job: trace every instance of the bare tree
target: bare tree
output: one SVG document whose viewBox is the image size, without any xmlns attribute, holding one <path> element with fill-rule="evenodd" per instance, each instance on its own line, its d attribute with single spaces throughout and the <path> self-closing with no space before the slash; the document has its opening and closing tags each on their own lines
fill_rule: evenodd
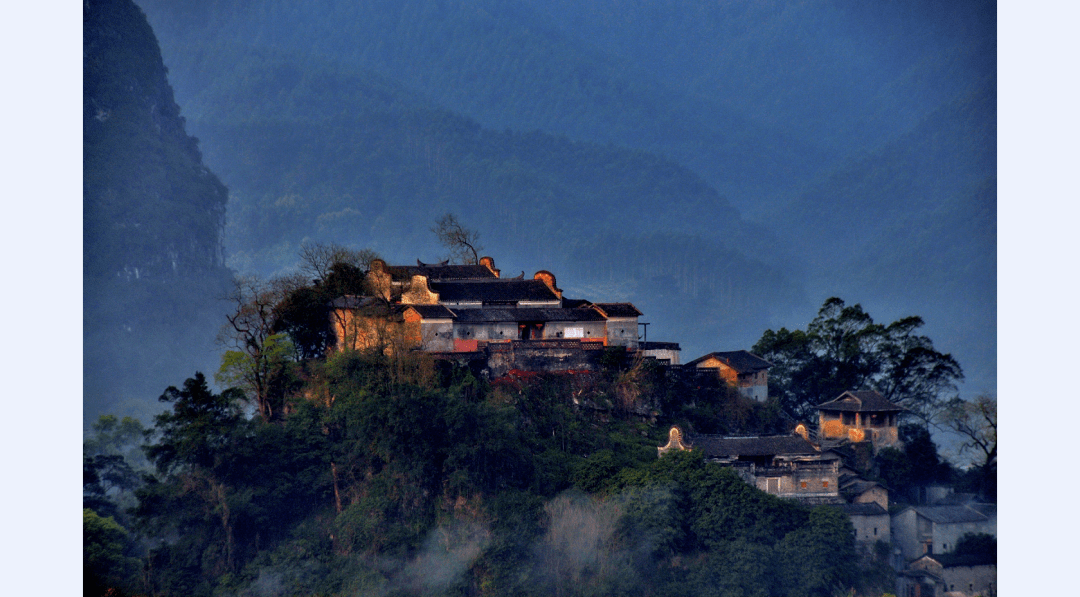
<svg viewBox="0 0 1080 597">
<path fill-rule="evenodd" d="M 946 429 L 959 435 L 962 439 L 960 453 L 977 452 L 982 460 L 978 465 L 982 467 L 990 467 L 996 464 L 997 444 L 997 421 L 996 398 L 983 393 L 972 400 L 954 399 L 948 402 L 941 415 L 941 422 Z"/>
<path fill-rule="evenodd" d="M 370 249 L 353 250 L 334 243 L 327 244 L 319 243 L 303 243 L 299 255 L 301 259 L 300 271 L 308 277 L 320 280 L 326 280 L 335 264 L 341 263 L 352 266 L 362 271 L 368 271 L 371 261 L 379 257 L 377 253 Z"/>
<path fill-rule="evenodd" d="M 430 230 L 438 237 L 440 243 L 450 251 L 450 260 L 456 263 L 474 265 L 479 264 L 480 252 L 484 249 L 479 243 L 479 232 L 464 227 L 453 213 L 445 213 Z"/>
<path fill-rule="evenodd" d="M 219 333 L 218 342 L 228 349 L 222 357 L 222 365 L 215 377 L 219 383 L 226 383 L 244 389 L 255 402 L 261 416 L 267 421 L 275 415 L 275 402 L 272 398 L 272 388 L 276 382 L 280 382 L 289 362 L 295 360 L 294 350 L 287 334 L 275 332 L 275 307 L 291 292 L 303 285 L 303 275 L 294 275 L 265 282 L 256 277 L 244 277 L 237 279 L 235 288 L 229 297 L 235 309 L 226 315 L 227 323 Z"/>
</svg>

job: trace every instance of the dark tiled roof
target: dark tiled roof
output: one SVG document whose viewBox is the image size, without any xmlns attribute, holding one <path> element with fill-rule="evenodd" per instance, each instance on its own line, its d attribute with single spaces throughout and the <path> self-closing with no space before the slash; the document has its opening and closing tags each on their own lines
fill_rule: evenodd
<svg viewBox="0 0 1080 597">
<path fill-rule="evenodd" d="M 932 583 L 944 583 L 943 579 L 927 570 L 917 569 L 912 569 L 908 568 L 897 572 L 898 576 L 915 579 L 924 579 L 928 580 Z M 924 557 L 931 557 L 929 556 L 921 556 Z"/>
<path fill-rule="evenodd" d="M 889 512 L 876 502 L 869 502 L 867 503 L 859 503 L 841 504 L 837 506 L 849 516 L 887 516 Z"/>
<path fill-rule="evenodd" d="M 407 308 L 414 309 L 423 319 L 451 319 L 455 317 L 455 313 L 443 305 L 408 305 Z"/>
<path fill-rule="evenodd" d="M 563 308 L 577 308 L 590 307 L 594 304 L 589 301 L 582 299 L 571 299 L 564 296 L 563 299 Z"/>
<path fill-rule="evenodd" d="M 553 302 L 559 300 L 558 296 L 545 284 L 538 280 L 507 280 L 494 279 L 489 280 L 442 282 L 433 282 L 429 284 L 431 290 L 438 293 L 441 301 L 456 302 L 503 302 L 534 301 Z"/>
<path fill-rule="evenodd" d="M 603 314 L 610 318 L 625 318 L 638 317 L 643 315 L 632 303 L 594 303 L 595 306 L 601 310 Z"/>
<path fill-rule="evenodd" d="M 409 280 L 414 275 L 422 275 L 427 277 L 431 282 L 457 280 L 497 279 L 497 275 L 484 265 L 433 265 L 425 264 L 414 266 L 387 266 L 386 271 L 396 280 Z"/>
<path fill-rule="evenodd" d="M 549 321 L 604 321 L 604 317 L 593 309 L 528 308 L 486 308 L 482 309 L 460 309 L 456 311 L 456 321 L 468 323 L 505 322 L 521 322 L 528 321 L 532 322 Z"/>
<path fill-rule="evenodd" d="M 775 436 L 728 438 L 720 436 L 706 435 L 693 435 L 688 438 L 693 449 L 700 449 L 709 457 L 767 456 L 780 455 L 815 455 L 820 454 L 810 442 L 799 436 Z"/>
<path fill-rule="evenodd" d="M 872 391 L 846 391 L 840 397 L 817 406 L 819 410 L 837 411 L 862 412 L 903 411 L 903 408 L 888 401 L 877 392 Z"/>
<path fill-rule="evenodd" d="M 967 506 L 947 505 L 939 506 L 920 506 L 915 508 L 917 513 L 937 524 L 950 524 L 972 522 L 984 522 L 988 520 L 987 516 Z"/>
<path fill-rule="evenodd" d="M 929 556 L 940 563 L 945 568 L 996 565 L 997 561 L 996 557 L 996 553 L 973 553 L 971 554 L 942 554 Z"/>
<path fill-rule="evenodd" d="M 699 363 L 711 358 L 719 360 L 739 373 L 751 373 L 772 367 L 772 363 L 744 350 L 738 351 L 734 351 L 712 352 L 687 363 L 687 366 L 695 366 Z"/>
<path fill-rule="evenodd" d="M 859 495 L 876 487 L 882 487 L 877 482 L 869 481 L 859 478 L 855 478 L 853 479 L 841 479 L 840 484 L 841 492 L 853 495 Z"/>
</svg>

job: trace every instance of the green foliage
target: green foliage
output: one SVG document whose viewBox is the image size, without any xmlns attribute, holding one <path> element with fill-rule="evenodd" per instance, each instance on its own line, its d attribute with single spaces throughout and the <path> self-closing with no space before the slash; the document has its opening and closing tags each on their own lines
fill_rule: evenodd
<svg viewBox="0 0 1080 597">
<path fill-rule="evenodd" d="M 139 473 L 150 468 L 141 447 L 145 431 L 140 422 L 130 417 L 119 418 L 114 415 L 102 415 L 93 425 L 83 444 L 83 505 L 104 516 L 111 517 L 127 524 L 123 511 L 135 505 L 133 492 L 140 484 Z"/>
<path fill-rule="evenodd" d="M 246 420 L 241 412 L 242 393 L 234 389 L 229 389 L 219 394 L 212 393 L 203 374 L 197 372 L 194 377 L 185 380 L 182 390 L 170 385 L 158 400 L 171 404 L 173 410 L 156 416 L 153 433 L 157 436 L 157 441 L 146 449 L 147 455 L 160 472 L 167 474 L 179 469 L 201 468 L 207 470 L 217 470 L 226 465 L 229 455 L 225 449 L 233 435 L 245 433 Z"/>
<path fill-rule="evenodd" d="M 997 399 L 987 395 L 981 395 L 971 400 L 962 400 L 958 398 L 951 400 L 941 414 L 941 423 L 947 430 L 959 437 L 961 442 L 960 454 L 975 453 L 975 460 L 959 479 L 959 483 L 963 490 L 977 493 L 984 499 L 996 502 L 997 478 Z"/>
<path fill-rule="evenodd" d="M 186 380 L 183 389 L 169 388 L 161 399 L 172 404 L 172 410 L 158 416 L 146 450 L 158 473 L 136 492 L 140 501 L 135 513 L 143 531 L 153 536 L 177 535 L 179 540 L 159 546 L 150 553 L 150 568 L 157 571 L 151 583 L 165 592 L 175 594 L 210 594 L 212 586 L 225 575 L 235 573 L 263 547 L 285 539 L 294 525 L 331 504 L 332 487 L 327 444 L 322 419 L 310 404 L 296 404 L 293 415 L 281 424 L 262 424 L 245 417 L 242 411 L 243 394 L 233 388 L 217 394 L 210 391 L 202 374 Z"/>
<path fill-rule="evenodd" d="M 751 595 L 827 595 L 853 581 L 856 575 L 849 563 L 855 560 L 853 529 L 843 512 L 827 507 L 810 509 L 756 490 L 742 481 L 731 469 L 706 463 L 701 454 L 690 451 L 667 454 L 647 467 L 623 471 L 618 477 L 625 488 L 620 530 L 627 542 L 639 546 L 638 566 L 659 566 L 663 572 L 645 581 L 647 587 L 661 594 Z"/>
<path fill-rule="evenodd" d="M 150 586 L 159 593 L 202 595 L 266 590 L 336 595 L 358 590 L 415 593 L 529 594 L 537 591 L 570 594 L 822 594 L 853 578 L 820 554 L 851 552 L 851 528 L 839 528 L 832 511 L 816 512 L 751 488 L 729 469 L 707 463 L 698 451 L 655 456 L 662 428 L 642 422 L 609 402 L 606 412 L 592 409 L 628 380 L 620 374 L 583 376 L 535 374 L 488 385 L 463 366 L 431 362 L 425 355 L 340 351 L 322 363 L 313 363 L 306 399 L 291 402 L 285 416 L 272 421 L 244 416 L 240 391 L 211 392 L 200 374 L 162 396 L 173 408 L 156 419 L 147 453 L 158 472 L 137 490 L 139 531 L 150 537 L 177 537 L 149 552 Z M 667 391 L 663 381 L 636 379 L 659 392 Z"/>
<path fill-rule="evenodd" d="M 915 333 L 924 324 L 920 317 L 906 317 L 887 325 L 878 324 L 858 305 L 848 306 L 840 298 L 827 299 L 806 331 L 767 330 L 751 351 L 774 364 L 770 371 L 770 393 L 778 397 L 783 410 L 797 420 L 811 421 L 816 406 L 841 395 L 844 391 L 872 389 L 927 422 L 956 390 L 956 384 L 964 378 L 960 366 L 952 356 L 935 351 L 931 340 Z"/>
<path fill-rule="evenodd" d="M 91 456 L 83 454 L 83 505 L 106 516 L 117 518 L 121 516 L 121 508 L 131 505 L 130 494 L 139 484 L 139 478 L 121 455 L 99 455 Z"/>
<path fill-rule="evenodd" d="M 337 245 L 310 244 L 302 247 L 300 252 L 302 273 L 311 279 L 310 283 L 299 281 L 286 288 L 272 310 L 272 331 L 288 333 L 301 359 L 311 359 L 322 358 L 334 344 L 335 338 L 331 325 L 331 304 L 333 300 L 345 296 L 363 296 L 369 294 L 365 281 L 368 264 L 378 256 L 372 251 L 353 251 Z"/>
<path fill-rule="evenodd" d="M 949 463 L 942 460 L 927 428 L 916 424 L 905 424 L 900 426 L 900 439 L 904 444 L 903 449 L 891 448 L 884 448 L 875 455 L 873 465 L 877 476 L 894 494 L 893 500 L 905 500 L 912 503 L 918 503 L 918 488 L 933 484 L 950 484 L 954 478 L 954 471 Z"/>
<path fill-rule="evenodd" d="M 136 419 L 126 416 L 122 418 L 110 414 L 100 416 L 91 427 L 92 434 L 83 441 L 84 454 L 90 455 L 105 454 L 121 454 L 129 458 L 138 458 L 142 456 L 137 449 L 144 435 L 144 429 L 141 423 Z"/>
<path fill-rule="evenodd" d="M 857 561 L 853 542 L 854 530 L 850 521 L 842 511 L 826 506 L 819 506 L 810 511 L 808 523 L 785 536 L 776 547 L 775 558 L 776 587 L 781 588 L 778 594 L 793 595 L 831 595 L 851 585 L 855 578 L 855 571 L 852 563 Z"/>
<path fill-rule="evenodd" d="M 991 556 L 996 558 L 997 550 L 997 542 L 995 536 L 984 533 L 966 533 L 958 539 L 951 553 L 955 555 L 970 555 Z"/>
<path fill-rule="evenodd" d="M 714 434 L 756 434 L 765 435 L 790 432 L 791 426 L 790 419 L 782 415 L 778 400 L 772 399 L 762 402 L 746 397 L 718 376 L 699 376 L 692 378 L 667 381 L 660 386 L 662 393 L 659 397 L 659 406 L 672 422 L 695 433 Z"/>
<path fill-rule="evenodd" d="M 84 594 L 94 596 L 107 594 L 108 590 L 131 590 L 137 586 L 140 560 L 132 555 L 135 548 L 133 539 L 127 530 L 121 526 L 111 517 L 102 517 L 90 508 L 83 508 L 83 570 Z"/>
</svg>

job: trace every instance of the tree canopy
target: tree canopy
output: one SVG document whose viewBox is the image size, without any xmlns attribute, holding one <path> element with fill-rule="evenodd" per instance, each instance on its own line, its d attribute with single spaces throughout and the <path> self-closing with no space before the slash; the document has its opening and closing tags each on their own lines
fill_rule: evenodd
<svg viewBox="0 0 1080 597">
<path fill-rule="evenodd" d="M 827 299 L 806 330 L 767 330 L 751 351 L 774 364 L 769 373 L 770 393 L 778 398 L 784 411 L 797 420 L 811 420 L 817 405 L 836 398 L 845 391 L 876 390 L 888 400 L 907 409 L 911 413 L 927 422 L 957 390 L 957 382 L 963 379 L 962 368 L 952 356 L 935 350 L 931 338 L 917 333 L 924 323 L 919 316 L 906 317 L 886 325 L 877 323 L 857 304 L 848 306 L 841 298 Z"/>
<path fill-rule="evenodd" d="M 997 402 L 995 397 L 984 394 L 970 400 L 955 398 L 948 402 L 940 415 L 940 425 L 960 438 L 960 454 L 974 454 L 972 465 L 965 474 L 965 489 L 981 494 L 984 498 L 996 501 L 997 459 Z"/>
<path fill-rule="evenodd" d="M 281 417 L 266 419 L 247 407 L 241 390 L 213 391 L 200 373 L 161 395 L 171 409 L 157 417 L 145 450 L 155 470 L 138 489 L 133 527 L 141 537 L 174 539 L 148 543 L 145 578 L 131 590 L 162 594 L 202 595 L 257 592 L 271 570 L 285 593 L 342 595 L 363 592 L 499 595 L 540 591 L 567 594 L 828 594 L 858 576 L 846 557 L 829 559 L 826 555 L 852 552 L 850 525 L 839 512 L 813 510 L 760 492 L 731 472 L 689 452 L 656 458 L 663 425 L 642 421 L 618 400 L 627 383 L 637 384 L 641 400 L 671 406 L 664 376 L 643 370 L 632 382 L 615 370 L 582 375 L 538 374 L 489 382 L 469 368 L 416 353 L 344 350 L 312 363 L 302 393 L 291 395 Z M 701 423 L 726 410 L 745 414 L 719 425 L 757 433 L 773 424 L 769 410 L 722 386 L 705 386 L 693 391 L 695 404 L 669 409 L 679 424 Z"/>
</svg>

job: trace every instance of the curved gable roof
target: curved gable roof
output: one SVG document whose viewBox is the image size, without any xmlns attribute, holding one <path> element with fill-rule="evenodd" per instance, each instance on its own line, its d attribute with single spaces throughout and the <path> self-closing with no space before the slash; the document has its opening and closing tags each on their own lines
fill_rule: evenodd
<svg viewBox="0 0 1080 597">
<path fill-rule="evenodd" d="M 888 401 L 876 391 L 847 391 L 837 398 L 817 406 L 818 410 L 856 412 L 877 412 L 902 411 L 906 409 Z"/>
<path fill-rule="evenodd" d="M 594 307 L 600 310 L 603 315 L 608 318 L 629 318 L 642 316 L 642 313 L 632 304 L 633 303 L 593 303 Z"/>
<path fill-rule="evenodd" d="M 772 363 L 753 354 L 745 350 L 734 351 L 712 352 L 687 363 L 686 367 L 692 367 L 711 358 L 715 358 L 734 370 L 738 373 L 751 373 L 772 367 Z"/>
<path fill-rule="evenodd" d="M 432 291 L 439 294 L 440 301 L 453 302 L 516 302 L 520 301 L 541 302 L 558 302 L 559 298 L 544 282 L 537 280 L 517 280 L 492 279 L 486 280 L 439 282 L 429 282 Z"/>
</svg>

